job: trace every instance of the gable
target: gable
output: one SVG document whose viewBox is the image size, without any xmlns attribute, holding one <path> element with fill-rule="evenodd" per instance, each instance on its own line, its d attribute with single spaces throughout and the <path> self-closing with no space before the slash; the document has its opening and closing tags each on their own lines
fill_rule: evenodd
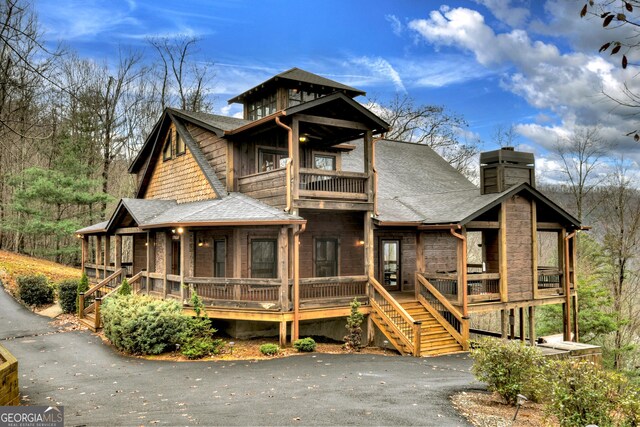
<svg viewBox="0 0 640 427">
<path fill-rule="evenodd" d="M 152 164 L 149 165 L 148 178 L 145 188 L 141 188 L 139 194 L 143 199 L 152 199 L 175 200 L 180 203 L 211 199 L 216 199 L 217 195 L 195 158 L 191 149 L 185 142 L 184 138 L 177 133 L 175 123 L 171 123 L 163 138 L 158 141 L 160 155 L 151 158 Z M 170 152 L 169 156 L 164 154 Z"/>
</svg>

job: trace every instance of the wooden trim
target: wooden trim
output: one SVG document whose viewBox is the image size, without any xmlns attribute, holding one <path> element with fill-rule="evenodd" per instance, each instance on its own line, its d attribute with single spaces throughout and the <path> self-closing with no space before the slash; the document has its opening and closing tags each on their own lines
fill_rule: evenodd
<svg viewBox="0 0 640 427">
<path fill-rule="evenodd" d="M 278 117 L 286 115 L 286 112 L 282 110 L 283 111 L 278 111 L 272 114 L 251 122 L 238 128 L 232 130 L 224 131 L 224 135 L 234 135 L 268 122 Z"/>
<path fill-rule="evenodd" d="M 116 235 L 115 238 L 115 257 L 114 264 L 116 269 L 120 268 L 122 264 L 122 236 L 120 235 Z"/>
<path fill-rule="evenodd" d="M 292 200 L 295 200 L 299 198 L 300 176 L 300 158 L 299 125 L 299 121 L 297 118 L 293 118 L 291 123 L 292 151 L 291 155 L 292 157 Z"/>
<path fill-rule="evenodd" d="M 332 200 L 297 199 L 294 202 L 294 209 L 312 209 L 335 210 L 362 211 L 372 211 L 374 203 L 361 201 L 352 201 L 352 202 Z M 306 220 L 302 221 L 290 222 L 293 224 L 297 224 L 306 223 Z"/>
<path fill-rule="evenodd" d="M 299 190 L 299 197 L 305 198 L 316 199 L 332 199 L 349 200 L 353 200 L 368 201 L 368 195 L 364 193 L 356 193 L 338 192 L 328 191 L 306 190 Z"/>
<path fill-rule="evenodd" d="M 123 228 L 118 228 L 114 230 L 113 234 L 118 235 L 118 234 L 122 235 L 135 234 L 143 233 L 146 231 L 138 227 L 121 227 Z"/>
<path fill-rule="evenodd" d="M 328 126 L 355 129 L 367 131 L 371 128 L 359 122 L 352 121 L 318 116 L 305 114 L 295 114 L 297 119 L 302 122 L 318 124 Z"/>
<path fill-rule="evenodd" d="M 562 230 L 563 226 L 559 223 L 551 222 L 537 222 L 537 229 L 540 231 L 551 231 Z"/>
<path fill-rule="evenodd" d="M 233 233 L 233 268 L 233 278 L 240 278 L 242 270 L 242 244 L 240 230 L 234 227 L 232 234 Z"/>
<path fill-rule="evenodd" d="M 499 217 L 500 228 L 499 231 L 500 238 L 499 239 L 499 261 L 500 283 L 500 294 L 502 302 L 508 302 L 508 276 L 507 253 L 507 213 L 506 204 L 502 202 Z"/>
<path fill-rule="evenodd" d="M 531 246 L 532 254 L 532 274 L 533 280 L 532 287 L 533 285 L 532 292 L 534 299 L 538 298 L 538 239 L 537 235 L 538 231 L 537 222 L 537 216 L 536 201 L 532 199 L 531 204 L 532 226 L 532 248 Z"/>
<path fill-rule="evenodd" d="M 315 173 L 318 171 L 337 172 L 341 172 L 341 168 L 342 166 L 341 161 L 342 157 L 339 153 L 316 149 L 311 149 L 311 162 L 313 166 L 311 169 Z M 319 169 L 315 168 L 315 156 L 328 157 L 334 157 L 334 163 L 335 169 L 328 171 L 324 169 Z M 303 172 L 303 167 L 301 168 L 301 172 Z M 305 170 L 309 168 L 304 168 Z"/>
<path fill-rule="evenodd" d="M 369 176 L 365 173 L 346 171 L 334 170 L 328 171 L 328 170 L 309 168 L 300 168 L 298 173 L 320 175 L 332 177 L 358 178 L 366 179 Z"/>
<path fill-rule="evenodd" d="M 474 230 L 474 232 L 477 228 L 478 230 L 485 229 L 498 229 L 500 228 L 499 221 L 471 221 L 466 224 L 467 231 L 468 230 Z"/>
<path fill-rule="evenodd" d="M 533 345 L 532 346 L 536 344 L 536 339 L 535 318 L 535 306 L 529 306 L 528 308 L 529 322 L 529 335 L 530 345 Z"/>
<path fill-rule="evenodd" d="M 248 284 L 270 286 L 276 286 L 281 284 L 281 278 L 234 278 L 226 277 L 222 278 L 212 277 L 184 277 L 185 283 L 192 284 L 228 285 L 241 284 Z M 168 279 L 179 278 L 179 276 L 168 275 Z"/>
<path fill-rule="evenodd" d="M 185 295 L 184 284 L 184 279 L 187 274 L 188 265 L 189 261 L 189 253 L 188 253 L 190 249 L 188 243 L 189 237 L 189 233 L 187 229 L 183 229 L 183 231 L 180 235 L 180 270 L 179 274 L 180 288 L 180 303 L 184 304 Z"/>
<path fill-rule="evenodd" d="M 150 232 L 146 232 L 146 267 L 147 279 L 145 285 L 147 295 L 148 294 L 150 290 L 150 281 L 148 277 L 148 275 L 150 272 L 150 265 L 151 261 L 150 257 L 151 249 Z"/>
<path fill-rule="evenodd" d="M 301 220 L 292 219 L 290 220 L 258 220 L 236 221 L 199 222 L 179 223 L 166 223 L 149 225 L 142 228 L 145 230 L 162 228 L 181 227 L 219 227 L 242 226 L 252 226 L 275 225 L 305 224 L 306 220 L 301 219 Z"/>
<path fill-rule="evenodd" d="M 281 227 L 278 236 L 278 268 L 281 285 L 279 303 L 282 311 L 288 311 L 289 307 L 289 298 L 288 255 L 289 250 L 288 243 L 288 229 L 285 227 Z M 284 322 L 284 328 L 281 322 L 280 335 L 280 341 L 286 343 L 286 322 Z"/>
</svg>

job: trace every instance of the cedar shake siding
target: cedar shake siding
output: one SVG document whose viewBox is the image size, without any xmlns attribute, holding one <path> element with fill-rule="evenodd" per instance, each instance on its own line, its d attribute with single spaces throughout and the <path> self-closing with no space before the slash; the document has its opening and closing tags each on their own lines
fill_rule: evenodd
<svg viewBox="0 0 640 427">
<path fill-rule="evenodd" d="M 219 137 L 212 132 L 192 124 L 187 123 L 187 129 L 197 143 L 204 156 L 213 169 L 219 181 L 226 186 L 227 162 L 227 140 L 222 137 Z"/>
<path fill-rule="evenodd" d="M 520 196 L 515 196 L 505 201 L 507 220 L 507 233 L 506 231 L 507 245 L 508 295 L 509 301 L 521 301 L 533 299 L 532 285 L 533 281 L 532 238 L 532 226 L 531 203 L 527 198 Z"/>
<path fill-rule="evenodd" d="M 216 198 L 216 195 L 207 179 L 193 157 L 188 148 L 185 148 L 185 153 L 180 155 L 176 155 L 174 147 L 174 153 L 171 159 L 164 160 L 162 153 L 158 158 L 154 167 L 152 175 L 143 197 L 145 199 L 152 199 L 175 200 L 180 203 L 211 199 Z M 172 142 L 175 148 L 175 128 L 172 126 L 170 131 L 172 135 Z"/>
</svg>

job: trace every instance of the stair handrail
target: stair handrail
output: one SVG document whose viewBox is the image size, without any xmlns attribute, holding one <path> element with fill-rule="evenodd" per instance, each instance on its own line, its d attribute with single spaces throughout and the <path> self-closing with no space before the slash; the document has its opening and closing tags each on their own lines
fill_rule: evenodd
<svg viewBox="0 0 640 427">
<path fill-rule="evenodd" d="M 96 298 L 94 311 L 95 311 L 94 323 L 94 327 L 97 331 L 101 326 L 101 312 L 100 307 L 103 301 L 107 298 L 113 295 L 122 287 L 123 283 L 121 283 L 101 298 Z M 140 271 L 129 279 L 128 280 L 130 285 L 140 280 L 144 272 Z"/>
<path fill-rule="evenodd" d="M 468 349 L 469 323 L 468 318 L 465 318 L 461 312 L 453 306 L 447 298 L 436 289 L 426 278 L 422 273 L 416 271 L 416 296 L 419 302 L 428 309 L 431 313 L 463 347 L 465 350 Z M 434 310 L 429 301 L 420 293 L 419 286 L 426 288 L 440 303 L 441 305 L 457 319 L 461 326 L 462 331 L 457 331 L 441 314 Z"/>
<path fill-rule="evenodd" d="M 120 268 L 110 275 L 84 293 L 85 298 L 86 297 L 91 295 L 99 290 L 110 282 L 117 277 L 121 275 L 124 270 L 124 269 Z"/>
<path fill-rule="evenodd" d="M 142 276 L 143 272 L 141 271 L 132 276 L 131 278 L 127 279 L 129 284 L 132 285 L 138 281 L 139 281 Z M 101 298 L 103 302 L 106 298 L 107 298 L 111 296 L 116 292 L 119 290 L 122 285 L 122 283 L 121 282 L 118 286 L 113 289 L 108 293 Z"/>
<path fill-rule="evenodd" d="M 369 284 L 373 290 L 383 297 L 383 298 L 403 319 L 409 325 L 411 325 L 411 335 L 407 335 L 393 320 L 389 315 L 375 300 L 370 294 L 370 304 L 379 315 L 384 317 L 395 331 L 403 342 L 410 348 L 411 352 L 414 356 L 420 356 L 421 330 L 421 322 L 415 320 L 388 292 L 375 278 L 369 276 Z"/>
</svg>

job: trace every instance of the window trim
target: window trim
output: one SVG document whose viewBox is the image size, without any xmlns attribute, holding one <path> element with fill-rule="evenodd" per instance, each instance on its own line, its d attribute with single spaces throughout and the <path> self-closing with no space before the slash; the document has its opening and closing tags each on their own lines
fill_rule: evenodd
<svg viewBox="0 0 640 427">
<path fill-rule="evenodd" d="M 333 277 L 340 276 L 341 266 L 340 258 L 341 252 L 341 241 L 339 237 L 333 236 L 313 236 L 313 252 L 312 257 L 313 277 L 319 277 L 317 271 L 317 242 L 321 240 L 327 241 L 330 240 L 336 242 L 336 262 L 335 260 L 336 268 L 336 276 L 325 276 L 328 277 Z"/>
<path fill-rule="evenodd" d="M 248 260 L 249 278 L 258 278 L 254 277 L 253 260 L 253 243 L 261 241 L 264 242 L 273 242 L 275 247 L 274 254 L 274 259 L 273 270 L 275 274 L 274 277 L 269 278 L 275 279 L 279 278 L 278 259 L 278 241 L 277 236 L 269 237 L 271 236 L 257 236 L 249 238 L 248 256 Z"/>
<path fill-rule="evenodd" d="M 284 168 L 279 166 L 273 169 L 267 171 L 263 171 L 261 167 L 261 154 L 264 152 L 269 152 L 272 154 L 283 154 L 284 158 L 288 158 L 289 154 L 287 149 L 285 147 L 284 149 L 276 147 L 257 145 L 256 148 L 256 173 L 262 173 L 276 171 Z"/>
<path fill-rule="evenodd" d="M 175 157 L 178 157 L 186 154 L 186 144 L 184 140 L 178 132 L 176 132 L 176 140 Z M 181 141 L 182 142 L 181 146 L 182 150 L 180 150 L 180 146 L 179 142 Z"/>
<path fill-rule="evenodd" d="M 227 239 L 226 236 L 214 236 L 211 238 L 212 256 L 212 276 L 216 278 L 222 278 L 227 277 L 228 263 L 227 261 L 228 251 Z M 216 243 L 219 242 L 224 242 L 224 275 L 218 277 L 216 254 L 217 256 L 217 252 Z"/>
<path fill-rule="evenodd" d="M 341 156 L 336 153 L 328 152 L 326 151 L 312 150 L 312 168 L 317 169 L 315 166 L 315 162 L 316 156 L 325 157 L 334 157 L 334 163 L 335 169 L 332 170 L 336 171 L 340 171 L 341 169 Z M 320 169 L 318 170 L 322 170 L 324 169 Z"/>
<path fill-rule="evenodd" d="M 172 132 L 169 132 L 165 140 L 165 141 L 162 152 L 163 162 L 166 161 L 171 160 L 173 157 L 173 147 L 172 136 Z"/>
</svg>

